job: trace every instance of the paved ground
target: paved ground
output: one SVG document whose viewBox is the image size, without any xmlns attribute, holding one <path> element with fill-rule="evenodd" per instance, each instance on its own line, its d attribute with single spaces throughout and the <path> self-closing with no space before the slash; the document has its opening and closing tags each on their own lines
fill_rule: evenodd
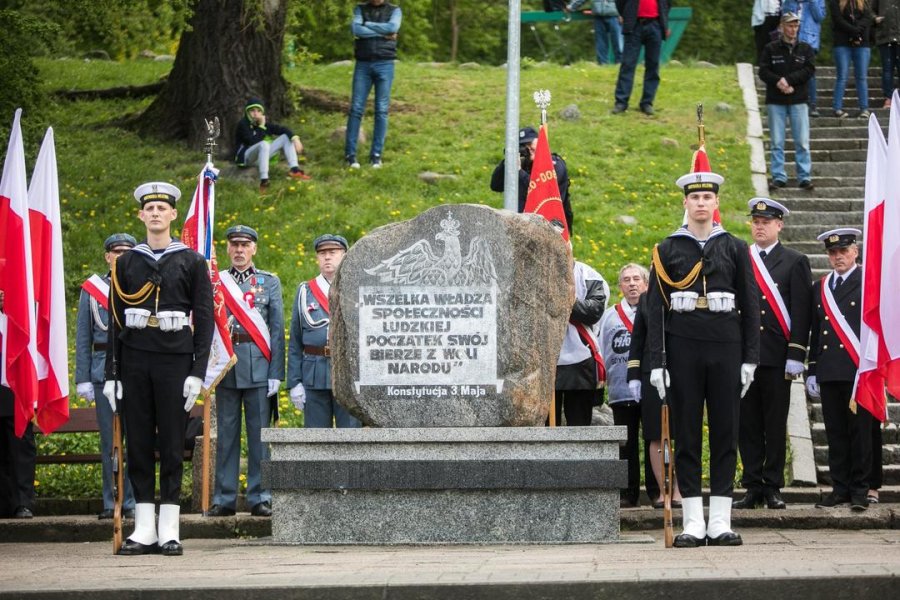
<svg viewBox="0 0 900 600">
<path fill-rule="evenodd" d="M 232 598 L 456 598 L 598 598 L 613 594 L 617 599 L 659 597 L 681 594 L 711 594 L 731 600 L 768 596 L 776 598 L 895 598 L 900 585 L 900 530 L 786 530 L 750 529 L 743 531 L 745 546 L 737 548 L 664 549 L 658 531 L 624 535 L 630 543 L 602 545 L 528 546 L 352 547 L 306 547 L 266 545 L 265 540 L 186 539 L 184 557 L 113 557 L 110 542 L 0 544 L 0 598 L 213 598 L 224 600 Z"/>
</svg>

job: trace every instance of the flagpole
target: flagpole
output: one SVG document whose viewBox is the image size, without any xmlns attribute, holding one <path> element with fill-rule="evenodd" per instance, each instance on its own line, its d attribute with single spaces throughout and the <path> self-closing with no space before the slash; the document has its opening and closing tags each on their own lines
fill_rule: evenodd
<svg viewBox="0 0 900 600">
<path fill-rule="evenodd" d="M 520 32 L 521 0 L 509 0 L 507 65 L 506 112 L 505 147 L 504 198 L 504 209 L 515 212 L 518 208 L 518 182 L 519 160 L 518 150 L 520 63 Z"/>
<path fill-rule="evenodd" d="M 551 100 L 551 94 L 549 90 L 536 90 L 533 95 L 533 100 L 540 110 L 540 126 L 543 127 L 547 122 L 547 109 Z M 555 392 L 552 391 L 550 401 L 549 427 L 557 427 L 556 418 L 556 411 Z"/>
<path fill-rule="evenodd" d="M 704 147 L 705 143 L 705 128 L 703 120 L 703 104 L 698 102 L 696 110 L 697 111 L 698 131 L 698 142 L 700 148 Z"/>
</svg>

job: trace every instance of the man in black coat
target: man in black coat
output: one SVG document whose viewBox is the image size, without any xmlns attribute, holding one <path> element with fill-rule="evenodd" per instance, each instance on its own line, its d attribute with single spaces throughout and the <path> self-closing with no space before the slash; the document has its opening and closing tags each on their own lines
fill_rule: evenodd
<svg viewBox="0 0 900 600">
<path fill-rule="evenodd" d="M 127 436 L 126 445 L 129 477 L 135 497 L 135 531 L 122 545 L 120 554 L 131 555 L 161 552 L 165 555 L 181 555 L 183 551 L 179 536 L 179 513 L 185 430 L 188 413 L 200 394 L 209 358 L 213 333 L 213 297 L 206 259 L 171 236 L 171 224 L 177 216 L 175 204 L 181 192 L 169 183 L 153 182 L 139 186 L 133 194 L 142 207 L 138 215 L 146 227 L 146 240 L 112 262 L 109 305 L 111 317 L 108 329 L 106 380 L 103 391 L 114 413 L 120 402 Z M 158 448 L 160 459 L 160 509 L 158 530 L 155 524 L 155 453 Z"/>
<path fill-rule="evenodd" d="M 739 402 L 752 382 L 759 359 L 759 295 L 752 271 L 747 244 L 730 234 L 712 220 L 719 203 L 718 190 L 723 178 L 715 173 L 697 172 L 680 177 L 677 183 L 683 190 L 688 222 L 655 247 L 648 299 L 648 349 L 652 384 L 664 399 L 671 379 L 671 409 L 676 441 L 675 470 L 682 497 L 684 532 L 675 538 L 675 547 L 695 547 L 703 545 L 742 545 L 741 537 L 731 530 L 732 493 L 736 467 Z M 701 492 L 703 419 L 705 409 L 709 424 L 710 495 L 709 522 L 705 522 Z M 667 365 L 663 365 L 662 350 L 666 349 Z"/>
<path fill-rule="evenodd" d="M 784 247 L 779 241 L 779 234 L 784 225 L 783 217 L 790 213 L 784 205 L 767 198 L 753 198 L 748 203 L 752 220 L 751 232 L 755 243 L 749 248 L 755 277 L 760 291 L 760 363 L 748 392 L 741 401 L 739 447 L 743 465 L 742 485 L 748 490 L 743 499 L 734 503 L 734 508 L 754 508 L 764 502 L 771 509 L 782 509 L 787 506 L 779 494 L 784 482 L 787 419 L 789 410 L 791 381 L 803 375 L 809 335 L 812 274 L 807 256 L 795 250 Z"/>
<path fill-rule="evenodd" d="M 862 511 L 868 508 L 867 496 L 872 457 L 872 415 L 858 404 L 854 413 L 850 408 L 851 395 L 859 363 L 862 283 L 861 270 L 856 263 L 858 252 L 856 241 L 861 232 L 852 228 L 840 228 L 820 234 L 817 239 L 824 242 L 833 272 L 813 284 L 810 353 L 808 365 L 807 390 L 812 399 L 820 399 L 828 444 L 828 463 L 834 490 L 817 503 L 816 507 L 832 507 L 850 502 L 853 510 Z"/>
</svg>

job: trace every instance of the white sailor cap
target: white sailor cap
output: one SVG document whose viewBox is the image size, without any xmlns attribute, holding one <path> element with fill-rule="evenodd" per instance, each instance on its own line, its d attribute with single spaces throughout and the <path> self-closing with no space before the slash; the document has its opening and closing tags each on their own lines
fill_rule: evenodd
<svg viewBox="0 0 900 600">
<path fill-rule="evenodd" d="M 704 191 L 711 191 L 717 194 L 720 185 L 724 182 L 724 177 L 718 174 L 710 172 L 693 172 L 684 175 L 676 180 L 676 185 L 684 189 L 685 196 L 691 192 Z"/>
<path fill-rule="evenodd" d="M 826 250 L 837 247 L 847 247 L 856 243 L 857 237 L 862 235 L 861 230 L 854 228 L 838 228 L 821 233 L 817 236 L 817 240 L 824 242 Z"/>
<path fill-rule="evenodd" d="M 777 201 L 763 197 L 754 197 L 748 201 L 748 207 L 750 210 L 750 217 L 759 216 L 767 218 L 774 218 L 781 219 L 791 213 L 786 207 Z"/>
<path fill-rule="evenodd" d="M 181 194 L 180 190 L 175 186 L 169 183 L 163 182 L 148 182 L 137 187 L 134 192 L 134 197 L 142 207 L 147 203 L 153 201 L 163 201 L 168 203 L 174 207 Z"/>
</svg>

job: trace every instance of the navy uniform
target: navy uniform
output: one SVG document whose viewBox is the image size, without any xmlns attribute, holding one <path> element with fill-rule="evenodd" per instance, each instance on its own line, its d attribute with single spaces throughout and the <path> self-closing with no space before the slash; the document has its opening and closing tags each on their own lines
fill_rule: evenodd
<svg viewBox="0 0 900 600">
<path fill-rule="evenodd" d="M 787 507 L 779 492 L 783 486 L 786 451 L 787 420 L 789 411 L 791 381 L 803 374 L 809 335 L 812 274 L 806 254 L 785 247 L 776 239 L 774 244 L 762 249 L 757 242 L 750 250 L 760 260 L 756 264 L 768 272 L 771 280 L 762 279 L 767 287 L 772 281 L 783 302 L 779 304 L 774 296 L 760 289 L 760 363 L 748 392 L 741 401 L 739 446 L 743 467 L 742 485 L 748 490 L 745 497 L 734 504 L 734 508 L 752 508 L 765 502 L 770 509 L 782 509 Z M 782 204 L 767 198 L 753 198 L 748 203 L 751 217 L 782 220 L 790 212 Z M 789 326 L 788 338 L 776 312 L 781 310 L 780 305 L 786 309 L 785 325 Z"/>
<path fill-rule="evenodd" d="M 267 359 L 251 335 L 234 315 L 228 310 L 231 338 L 237 362 L 216 387 L 217 425 L 218 429 L 214 499 L 209 516 L 227 516 L 235 514 L 241 453 L 241 421 L 242 405 L 247 431 L 247 501 L 254 516 L 271 516 L 271 492 L 262 487 L 260 466 L 263 459 L 268 460 L 268 447 L 261 442 L 261 428 L 269 425 L 277 411 L 277 390 L 285 376 L 283 303 L 281 282 L 275 274 L 256 268 L 252 262 L 241 272 L 233 265 L 221 275 L 230 276 L 251 308 L 259 313 L 268 329 L 271 360 Z M 249 226 L 237 225 L 225 231 L 228 242 L 251 242 L 254 253 L 259 234 Z"/>
<path fill-rule="evenodd" d="M 304 426 L 308 428 L 331 428 L 333 421 L 339 429 L 360 427 L 361 423 L 336 401 L 332 393 L 331 372 L 331 362 L 328 330 L 330 319 L 328 300 L 330 281 L 320 273 L 312 282 L 303 282 L 298 286 L 293 307 L 288 354 L 288 373 L 287 386 L 291 389 L 291 399 L 297 409 L 304 410 Z M 347 239 L 337 235 L 326 234 L 316 238 L 313 245 L 317 254 L 327 250 L 348 250 Z"/>
<path fill-rule="evenodd" d="M 95 403 L 96 416 L 99 430 L 102 473 L 102 494 L 103 508 L 98 517 L 102 519 L 112 519 L 115 501 L 111 451 L 113 443 L 112 436 L 113 412 L 108 402 L 102 397 L 107 349 L 109 314 L 107 308 L 110 276 L 108 272 L 102 277 L 95 275 L 83 283 L 77 311 L 75 373 L 76 391 L 79 396 Z M 133 248 L 137 243 L 134 237 L 125 233 L 117 233 L 109 236 L 104 242 L 105 258 L 109 265 L 120 254 Z M 127 517 L 133 516 L 135 502 L 130 481 L 125 477 L 123 509 Z"/>
<path fill-rule="evenodd" d="M 750 382 L 759 359 L 759 293 L 753 276 L 747 244 L 712 222 L 712 211 L 718 204 L 718 189 L 724 178 L 714 173 L 692 173 L 679 178 L 678 185 L 684 189 L 686 209 L 695 198 L 715 198 L 706 205 L 708 220 L 697 223 L 711 226 L 706 239 L 697 239 L 686 224 L 654 247 L 653 267 L 648 295 L 648 330 L 646 359 L 651 364 L 651 383 L 664 395 L 666 379 L 671 375 L 671 409 L 674 438 L 678 440 L 675 453 L 675 472 L 683 500 L 684 532 L 675 538 L 677 547 L 694 547 L 700 545 L 741 545 L 742 539 L 730 528 L 732 496 L 737 454 L 739 402 Z M 710 462 L 710 502 L 709 525 L 705 524 L 701 493 L 703 417 L 705 407 L 708 419 Z M 668 372 L 662 366 L 662 352 L 665 346 Z"/>
<path fill-rule="evenodd" d="M 204 257 L 170 236 L 168 229 L 177 213 L 173 210 L 181 191 L 171 184 L 156 182 L 140 185 L 133 194 L 141 206 L 141 218 L 147 225 L 148 237 L 168 239 L 168 246 L 154 249 L 145 241 L 113 261 L 109 311 L 113 317 L 108 330 L 108 347 L 104 393 L 113 406 L 119 399 L 124 420 L 129 477 L 135 496 L 135 531 L 123 544 L 120 554 L 146 554 L 160 551 L 165 555 L 181 555 L 182 551 L 179 535 L 179 513 L 185 430 L 188 412 L 200 394 L 209 358 L 214 327 L 212 291 L 207 263 Z M 154 525 L 155 475 L 155 452 L 159 450 L 160 509 L 158 530 Z"/>
<path fill-rule="evenodd" d="M 850 408 L 851 395 L 857 371 L 857 365 L 837 331 L 837 325 L 826 313 L 822 295 L 822 285 L 828 285 L 838 309 L 858 342 L 861 322 L 861 269 L 854 263 L 844 273 L 832 272 L 812 285 L 812 318 L 807 387 L 810 396 L 816 399 L 820 397 L 828 444 L 828 459 L 833 491 L 815 506 L 830 507 L 850 502 L 854 510 L 865 510 L 868 504 L 866 499 L 872 459 L 872 415 L 862 406 L 857 405 L 855 415 Z M 831 254 L 845 248 L 857 253 L 856 240 L 861 231 L 850 228 L 842 228 L 823 233 L 817 238 L 823 241 L 831 259 Z"/>
</svg>

